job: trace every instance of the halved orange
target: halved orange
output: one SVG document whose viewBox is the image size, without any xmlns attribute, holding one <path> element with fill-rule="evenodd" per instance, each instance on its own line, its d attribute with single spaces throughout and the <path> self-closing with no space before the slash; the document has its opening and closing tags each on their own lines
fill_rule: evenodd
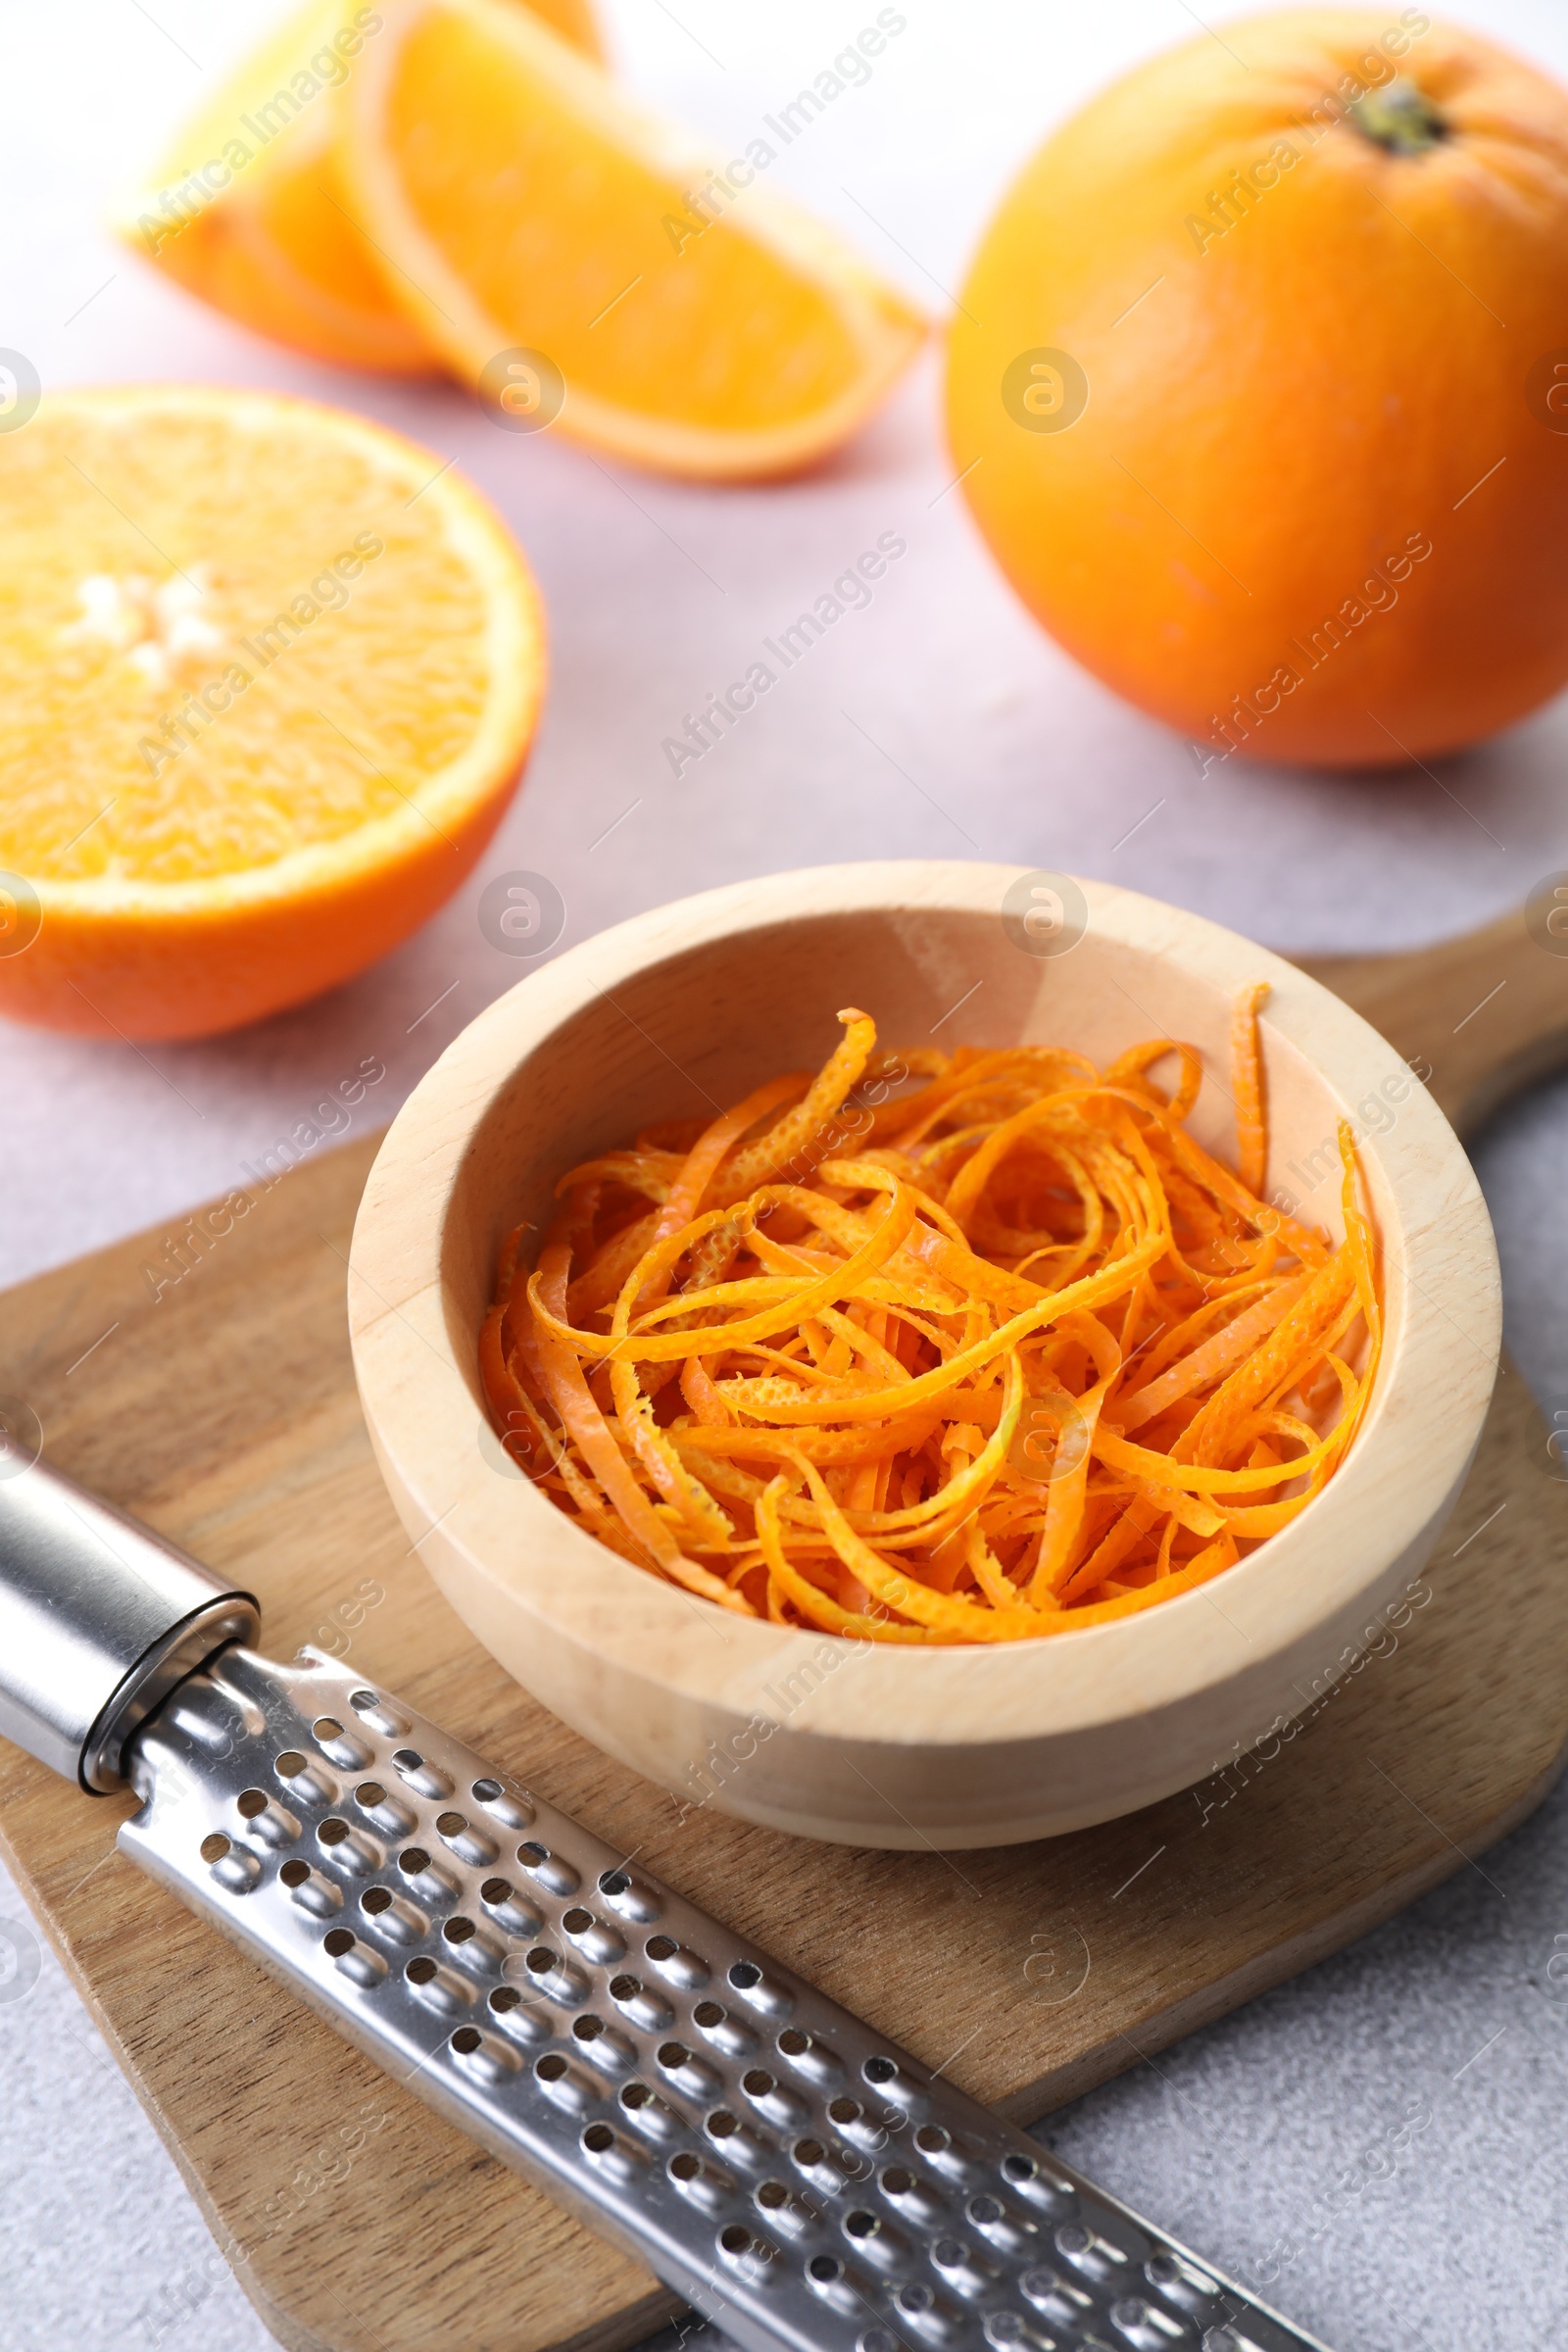
<svg viewBox="0 0 1568 2352">
<path fill-rule="evenodd" d="M 760 137 L 728 166 L 643 107 L 508 0 L 380 0 L 385 24 L 343 90 L 340 164 L 357 214 L 397 274 L 388 280 L 425 337 L 466 380 L 511 404 L 511 421 L 543 422 L 559 399 L 561 428 L 642 465 L 708 478 L 769 476 L 801 466 L 839 443 L 864 418 L 920 344 L 922 318 L 837 234 L 791 204 L 765 177 L 777 149 Z"/>
<path fill-rule="evenodd" d="M 308 0 L 181 131 L 151 180 L 121 207 L 115 225 L 125 242 L 191 292 L 251 328 L 327 361 L 400 373 L 432 372 L 440 363 L 389 289 L 386 272 L 359 226 L 335 160 L 340 93 L 383 29 L 380 14 L 352 0 Z M 535 15 L 592 58 L 602 55 L 589 0 L 529 0 Z"/>
<path fill-rule="evenodd" d="M 203 1035 L 257 1018 L 342 981 L 395 946 L 445 901 L 471 869 L 514 790 L 536 720 L 544 674 L 542 614 L 527 564 L 493 510 L 438 456 L 359 417 L 301 400 L 210 388 L 129 387 L 48 393 L 33 418 L 0 442 L 0 1012 L 60 1029 L 146 1038 Z"/>
</svg>

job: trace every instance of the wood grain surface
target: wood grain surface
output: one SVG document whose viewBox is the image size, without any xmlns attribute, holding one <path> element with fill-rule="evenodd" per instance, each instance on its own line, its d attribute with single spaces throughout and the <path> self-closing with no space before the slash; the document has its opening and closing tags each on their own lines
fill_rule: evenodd
<svg viewBox="0 0 1568 2352">
<path fill-rule="evenodd" d="M 1461 1136 L 1467 1135 L 1515 1090 L 1568 1063 L 1568 900 L 1538 906 L 1534 900 L 1480 929 L 1416 952 L 1299 959 L 1303 967 L 1347 999 L 1414 1063 L 1427 1065 L 1429 1090 Z"/>
<path fill-rule="evenodd" d="M 1332 1951 L 1468 1861 L 1532 1809 L 1558 1772 L 1568 1732 L 1568 1505 L 1523 1382 L 1505 1369 L 1472 1474 L 1424 1580 L 1369 1631 L 1358 1667 L 1323 1659 L 1320 1695 L 1290 1741 L 1266 1741 L 1196 1788 L 1118 1822 L 1043 1844 L 961 1853 L 868 1853 L 803 1842 L 675 1801 L 568 1734 L 478 1648 L 425 1576 L 374 1471 L 350 1374 L 343 1298 L 349 1230 L 375 1140 L 297 1167 L 154 1300 L 141 1268 L 163 1253 L 164 1232 L 127 1242 L 11 1292 L 0 1327 L 0 1390 L 38 1413 L 48 1457 L 258 1591 L 270 1647 L 285 1655 L 307 1639 L 355 1659 L 427 1711 L 988 2101 L 1029 2120 Z M 268 2326 L 294 2352 L 554 2352 L 632 2344 L 673 2307 L 666 2291 L 434 2117 L 116 1853 L 113 1837 L 129 1799 L 89 1800 L 0 1742 L 0 1833 L 8 1859 Z M 1523 1048 L 1539 1055 L 1568 987 L 1568 965 L 1541 956 L 1557 993 L 1536 1007 Z"/>
<path fill-rule="evenodd" d="M 983 2098 L 1029 2119 L 1334 1949 L 1464 1862 L 1530 1809 L 1555 1776 L 1568 1727 L 1568 1511 L 1521 1381 L 1504 1377 L 1470 1483 L 1425 1581 L 1376 1635 L 1360 1670 L 1327 1695 L 1293 1741 L 1263 1746 L 1193 1791 L 1111 1825 L 1050 1843 L 961 1854 L 868 1854 L 801 1842 L 705 1811 L 681 1819 L 672 1800 L 567 1734 L 478 1649 L 424 1576 L 376 1478 L 350 1379 L 342 1307 L 343 1254 L 369 1145 L 301 1167 L 155 1306 L 138 1272 L 153 1250 L 135 1241 L 26 1285 L 7 1298 L 0 1384 L 40 1412 L 50 1457 L 260 1592 L 269 1644 L 286 1653 L 305 1639 L 356 1656 L 378 1677 L 906 2042 Z M 0 1823 L 9 1859 L 269 2326 L 284 2344 L 316 2352 L 515 2352 L 632 2343 L 671 2307 L 663 2291 L 381 2076 L 114 1851 L 123 1800 L 89 1801 L 14 1749 L 0 1747 Z M 80 1351 L 117 1320 L 121 1327 L 81 1365 Z"/>
</svg>

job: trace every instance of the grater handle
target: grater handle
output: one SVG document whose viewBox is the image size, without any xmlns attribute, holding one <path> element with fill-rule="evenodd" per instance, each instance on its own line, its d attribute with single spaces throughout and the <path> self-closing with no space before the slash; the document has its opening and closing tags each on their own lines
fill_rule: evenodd
<svg viewBox="0 0 1568 2352">
<path fill-rule="evenodd" d="M 107 1793 L 120 1784 L 123 1741 L 176 1685 L 228 1642 L 255 1640 L 261 1622 L 254 1597 L 223 1583 L 178 1548 L 52 1468 L 4 1451 L 0 1463 L 0 1733 L 91 1793 Z"/>
</svg>

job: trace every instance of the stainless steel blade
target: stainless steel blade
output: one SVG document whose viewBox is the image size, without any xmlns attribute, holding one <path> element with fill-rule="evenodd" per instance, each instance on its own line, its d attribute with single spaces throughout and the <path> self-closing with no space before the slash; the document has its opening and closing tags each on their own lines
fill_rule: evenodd
<svg viewBox="0 0 1568 2352">
<path fill-rule="evenodd" d="M 143 1805 L 119 1833 L 122 1850 L 249 1951 L 398 2080 L 636 2257 L 751 2352 L 916 2352 L 917 2347 L 1029 2347 L 1044 2352 L 1324 2352 L 1309 2337 L 733 1932 L 691 1905 L 403 1703 L 312 1649 L 288 1666 L 231 1645 L 191 1676 L 126 1742 L 126 1768 Z"/>
</svg>

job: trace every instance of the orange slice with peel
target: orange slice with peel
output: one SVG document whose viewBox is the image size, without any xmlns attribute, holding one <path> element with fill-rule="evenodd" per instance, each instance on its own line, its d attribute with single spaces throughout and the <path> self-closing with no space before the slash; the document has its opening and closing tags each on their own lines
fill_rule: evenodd
<svg viewBox="0 0 1568 2352">
<path fill-rule="evenodd" d="M 295 399 L 216 389 L 143 386 L 48 393 L 32 420 L 0 442 L 0 1013 L 62 1029 L 146 1038 L 203 1035 L 256 1018 L 338 983 L 392 948 L 441 905 L 471 869 L 515 787 L 536 720 L 545 663 L 535 586 L 516 546 L 486 503 L 437 456 L 358 416 Z"/>
<path fill-rule="evenodd" d="M 342 90 L 383 28 L 380 13 L 350 0 L 308 0 L 185 126 L 145 186 L 121 205 L 115 224 L 123 241 L 190 292 L 249 327 L 326 361 L 399 373 L 432 372 L 440 363 L 389 289 L 387 273 L 357 222 L 336 163 L 337 128 Z M 592 58 L 602 54 L 588 0 L 531 0 L 536 15 Z"/>
<path fill-rule="evenodd" d="M 766 182 L 769 142 L 757 140 L 731 172 L 506 0 L 380 0 L 385 24 L 343 91 L 340 164 L 359 217 L 395 269 L 398 299 L 459 374 L 485 392 L 512 361 L 527 367 L 522 397 L 541 422 L 539 380 L 554 388 L 562 429 L 643 466 L 705 478 L 758 478 L 796 469 L 837 445 L 864 419 L 919 345 L 925 322 L 837 233 L 802 212 Z"/>
</svg>

